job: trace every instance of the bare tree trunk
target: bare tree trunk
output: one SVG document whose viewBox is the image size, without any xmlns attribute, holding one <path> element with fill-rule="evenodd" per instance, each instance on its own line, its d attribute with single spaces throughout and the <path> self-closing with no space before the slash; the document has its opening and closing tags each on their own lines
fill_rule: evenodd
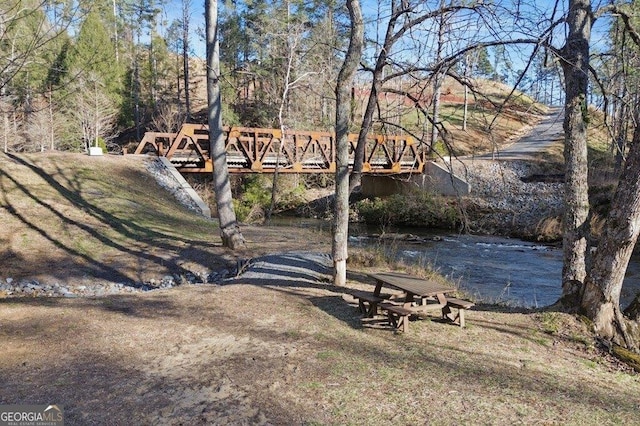
<svg viewBox="0 0 640 426">
<path fill-rule="evenodd" d="M 636 125 L 634 136 L 606 223 L 585 287 L 581 307 L 593 321 L 595 331 L 602 337 L 613 339 L 625 345 L 628 349 L 637 350 L 638 346 L 636 341 L 627 331 L 626 323 L 620 311 L 620 296 L 624 278 L 628 263 L 640 233 L 640 125 Z"/>
<path fill-rule="evenodd" d="M 438 129 L 437 124 L 439 120 L 440 104 L 441 92 L 444 76 L 441 70 L 437 69 L 433 78 L 434 78 L 433 85 L 433 94 L 432 117 L 433 118 L 431 136 L 431 142 L 430 151 L 433 151 L 437 142 L 438 134 Z M 446 29 L 446 16 L 444 13 L 438 17 L 438 35 L 436 51 L 436 63 L 439 63 L 442 57 L 442 53 L 444 44 L 444 40 Z M 441 0 L 440 7 L 442 9 L 444 8 L 445 4 L 444 0 Z"/>
<path fill-rule="evenodd" d="M 134 102 L 134 115 L 136 134 L 136 140 L 141 140 L 141 126 L 140 103 L 140 88 L 139 71 L 137 59 L 134 58 L 135 63 L 134 66 L 134 71 L 132 76 L 133 80 L 132 88 L 133 92 Z"/>
<path fill-rule="evenodd" d="M 53 110 L 53 102 L 51 86 L 49 87 L 48 100 L 49 123 L 50 149 L 51 151 L 55 150 L 55 126 Z"/>
<path fill-rule="evenodd" d="M 223 245 L 233 250 L 245 247 L 245 242 L 239 227 L 234 210 L 228 168 L 226 160 L 226 150 L 224 136 L 222 128 L 222 110 L 220 89 L 219 52 L 217 33 L 217 0 L 205 0 L 205 10 L 207 50 L 207 79 L 209 136 L 211 145 L 210 150 L 213 161 L 213 181 L 220 229 Z"/>
<path fill-rule="evenodd" d="M 182 54 L 183 58 L 183 70 L 185 98 L 186 118 L 187 122 L 191 119 L 190 88 L 189 48 L 189 30 L 190 18 L 189 9 L 191 4 L 191 0 L 183 0 L 182 5 L 183 22 L 182 31 L 183 29 L 182 38 L 182 44 L 183 50 Z"/>
<path fill-rule="evenodd" d="M 563 270 L 562 274 L 563 292 L 560 302 L 566 306 L 576 306 L 586 275 L 586 254 L 587 248 L 589 205 L 588 198 L 587 131 L 587 99 L 589 64 L 589 48 L 592 18 L 590 0 L 570 0 L 567 23 L 569 32 L 566 44 L 560 53 L 566 84 L 565 117 L 564 121 L 565 141 L 564 153 L 565 161 L 565 206 L 563 238 Z"/>
<path fill-rule="evenodd" d="M 3 112 L 4 124 L 3 128 L 4 146 L 4 152 L 7 153 L 8 151 L 8 131 L 10 123 L 6 112 Z"/>
<path fill-rule="evenodd" d="M 349 192 L 352 192 L 361 182 L 367 134 L 371 131 L 373 120 L 373 115 L 375 111 L 378 100 L 378 94 L 382 85 L 381 81 L 388 54 L 391 50 L 395 41 L 394 34 L 395 24 L 400 15 L 397 11 L 397 0 L 391 0 L 392 15 L 387 26 L 384 43 L 379 52 L 373 72 L 371 88 L 367 104 L 363 116 L 358 138 L 356 149 L 354 153 L 354 159 L 351 180 L 349 187 Z"/>
<path fill-rule="evenodd" d="M 290 5 L 287 1 L 286 56 L 287 63 L 286 65 L 283 83 L 283 89 L 278 112 L 278 122 L 280 130 L 280 139 L 276 159 L 276 163 L 272 179 L 271 198 L 269 207 L 266 216 L 266 220 L 269 225 L 271 218 L 276 202 L 278 186 L 279 165 L 286 137 L 285 114 L 285 109 L 287 108 L 289 99 L 289 92 L 291 89 L 291 76 L 295 52 L 297 45 L 296 39 L 292 41 L 290 23 Z"/>
<path fill-rule="evenodd" d="M 368 101 L 363 117 L 354 156 L 354 161 L 350 186 L 350 192 L 360 184 L 363 166 L 367 134 L 371 131 L 373 120 L 373 115 L 376 109 L 379 94 L 383 85 L 383 73 L 388 63 L 389 56 L 396 42 L 402 39 L 405 34 L 427 20 L 441 15 L 470 7 L 462 5 L 442 7 L 435 10 L 431 10 L 417 16 L 411 15 L 416 4 L 402 0 L 391 0 L 391 14 L 388 21 L 384 40 L 376 59 L 376 63 L 372 72 L 372 83 Z"/>
<path fill-rule="evenodd" d="M 332 254 L 334 265 L 334 272 L 333 281 L 335 285 L 342 286 L 346 284 L 346 270 L 348 230 L 349 198 L 349 185 L 348 152 L 349 147 L 348 136 L 350 120 L 351 99 L 350 90 L 357 66 L 360 60 L 363 48 L 364 26 L 359 0 L 347 0 L 347 7 L 349 11 L 351 32 L 348 51 L 336 82 L 336 182 L 335 207 Z"/>
<path fill-rule="evenodd" d="M 152 35 L 149 45 L 150 68 L 151 74 L 151 82 L 150 87 L 152 103 L 153 113 L 157 112 L 158 98 L 158 78 L 157 61 L 156 52 L 154 48 L 154 40 Z"/>
<path fill-rule="evenodd" d="M 119 63 L 119 45 L 118 24 L 117 7 L 116 0 L 112 0 L 112 4 L 114 21 L 114 37 L 115 55 L 116 63 Z"/>
<path fill-rule="evenodd" d="M 464 60 L 464 75 L 465 79 L 464 92 L 463 120 L 462 126 L 462 130 L 465 131 L 467 130 L 468 113 L 469 95 L 469 88 L 467 84 L 469 79 L 469 72 L 470 68 L 469 59 L 469 55 L 465 55 Z"/>
<path fill-rule="evenodd" d="M 181 87 L 182 77 L 180 73 L 181 63 L 181 58 L 178 56 L 176 56 L 176 69 L 175 67 L 176 75 L 176 98 L 179 104 L 181 97 Z M 180 112 L 182 112 L 182 109 L 180 109 Z M 186 118 L 186 114 L 185 112 L 185 116 Z M 173 130 L 175 129 L 170 129 Z"/>
</svg>

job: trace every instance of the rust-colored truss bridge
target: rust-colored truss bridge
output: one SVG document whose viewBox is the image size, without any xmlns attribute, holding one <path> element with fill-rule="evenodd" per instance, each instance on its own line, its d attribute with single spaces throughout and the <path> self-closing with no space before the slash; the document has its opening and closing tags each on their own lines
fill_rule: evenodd
<svg viewBox="0 0 640 426">
<path fill-rule="evenodd" d="M 336 172 L 336 163 L 335 134 L 328 132 L 322 132 L 287 130 L 284 134 L 278 129 L 248 128 L 233 127 L 223 129 L 226 140 L 227 164 L 231 173 L 272 172 L 278 167 L 278 172 L 303 173 L 317 173 Z M 209 152 L 209 137 L 207 125 L 193 124 L 183 124 L 179 133 L 146 132 L 134 153 L 139 154 L 152 153 L 159 156 L 165 156 L 181 172 L 212 172 L 213 165 Z M 400 136 L 376 135 L 369 138 L 365 150 L 363 172 L 376 174 L 419 173 L 423 172 L 425 161 L 425 152 L 422 146 L 409 136 Z M 351 166 L 358 135 L 349 134 Z"/>
</svg>

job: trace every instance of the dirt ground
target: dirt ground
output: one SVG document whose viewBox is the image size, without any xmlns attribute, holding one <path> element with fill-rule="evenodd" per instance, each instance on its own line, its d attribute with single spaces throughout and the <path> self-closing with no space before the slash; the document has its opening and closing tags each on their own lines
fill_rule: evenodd
<svg viewBox="0 0 640 426">
<path fill-rule="evenodd" d="M 468 314 L 468 328 L 462 329 L 434 318 L 413 322 L 407 334 L 395 334 L 382 318 L 362 319 L 350 294 L 355 289 L 372 289 L 372 282 L 362 273 L 350 272 L 348 288 L 332 287 L 328 273 L 318 266 L 316 274 L 267 271 L 269 279 L 235 278 L 222 285 L 190 285 L 138 294 L 92 298 L 17 298 L 0 300 L 0 400 L 1 404 L 52 403 L 64 406 L 66 425 L 195 424 L 248 425 L 333 424 L 549 424 L 634 424 L 640 405 L 640 379 L 596 349 L 583 324 L 564 314 L 501 312 L 498 307 L 478 306 Z M 307 254 L 324 245 L 306 239 Z"/>
<path fill-rule="evenodd" d="M 350 294 L 355 289 L 373 289 L 373 284 L 360 267 L 350 267 L 347 288 L 333 287 L 327 265 L 299 262 L 295 269 L 267 270 L 255 261 L 252 266 L 265 275 L 241 275 L 220 285 L 184 285 L 164 290 L 107 296 L 67 298 L 0 297 L 0 404 L 57 404 L 63 406 L 67 425 L 167 425 L 206 424 L 230 425 L 469 424 L 638 424 L 640 377 L 604 353 L 579 319 L 555 312 L 512 312 L 498 306 L 475 306 L 468 314 L 466 329 L 433 318 L 412 322 L 408 333 L 395 334 L 382 318 L 362 319 Z M 211 222 L 197 217 L 174 202 L 131 160 L 60 155 L 0 158 L 0 243 L 0 278 L 37 277 L 70 285 L 95 285 L 102 281 L 143 280 L 182 270 L 225 268 L 238 260 L 283 253 L 330 253 L 329 235 L 308 229 L 242 226 L 248 249 L 234 254 L 221 247 Z"/>
</svg>

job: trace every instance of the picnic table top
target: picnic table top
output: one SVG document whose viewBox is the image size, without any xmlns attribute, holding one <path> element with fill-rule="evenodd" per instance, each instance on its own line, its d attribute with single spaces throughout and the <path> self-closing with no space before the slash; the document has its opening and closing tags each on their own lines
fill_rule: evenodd
<svg viewBox="0 0 640 426">
<path fill-rule="evenodd" d="M 379 272 L 367 274 L 376 280 L 379 284 L 385 284 L 418 296 L 434 296 L 438 294 L 442 294 L 454 292 L 454 288 L 446 284 L 441 283 L 434 280 L 430 280 L 403 273 L 393 272 Z M 380 286 L 377 286 L 378 293 Z"/>
</svg>

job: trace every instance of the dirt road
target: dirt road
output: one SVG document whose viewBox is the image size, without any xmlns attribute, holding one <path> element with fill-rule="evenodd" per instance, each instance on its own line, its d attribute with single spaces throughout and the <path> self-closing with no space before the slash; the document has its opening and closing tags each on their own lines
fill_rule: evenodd
<svg viewBox="0 0 640 426">
<path fill-rule="evenodd" d="M 511 160 L 528 160 L 534 158 L 554 144 L 562 141 L 564 136 L 563 124 L 564 116 L 564 110 L 560 107 L 555 107 L 550 109 L 549 113 L 527 133 L 523 136 L 515 140 L 514 143 L 502 149 L 486 154 L 474 157 L 478 159 Z"/>
</svg>

